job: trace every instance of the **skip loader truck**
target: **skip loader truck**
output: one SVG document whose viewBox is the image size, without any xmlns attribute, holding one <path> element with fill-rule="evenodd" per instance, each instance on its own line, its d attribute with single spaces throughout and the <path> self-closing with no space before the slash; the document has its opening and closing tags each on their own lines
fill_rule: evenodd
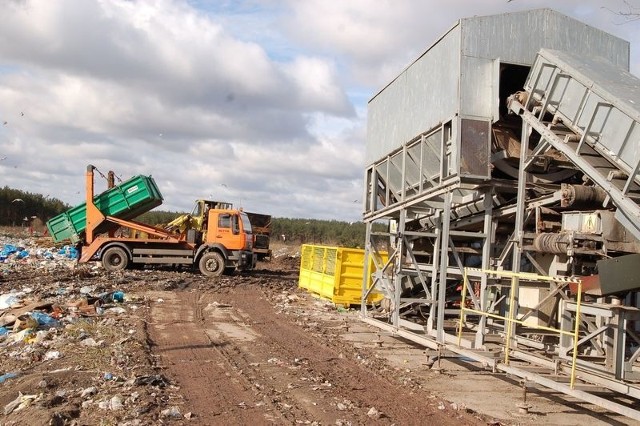
<svg viewBox="0 0 640 426">
<path fill-rule="evenodd" d="M 256 258 L 252 250 L 254 241 L 250 220 L 246 213 L 225 203 L 200 203 L 195 207 L 203 209 L 197 216 L 200 222 L 197 227 L 191 226 L 191 215 L 184 215 L 174 221 L 172 229 L 164 229 L 137 222 L 134 218 L 162 204 L 163 198 L 152 177 L 148 176 L 136 176 L 118 185 L 114 185 L 101 194 L 94 196 L 94 166 L 88 165 L 86 173 L 86 202 L 58 215 L 47 222 L 47 228 L 56 243 L 67 239 L 78 246 L 80 253 L 79 262 L 100 261 L 107 271 L 119 271 L 135 265 L 156 264 L 176 264 L 197 266 L 203 275 L 216 276 L 236 270 L 248 270 L 255 267 Z"/>
</svg>

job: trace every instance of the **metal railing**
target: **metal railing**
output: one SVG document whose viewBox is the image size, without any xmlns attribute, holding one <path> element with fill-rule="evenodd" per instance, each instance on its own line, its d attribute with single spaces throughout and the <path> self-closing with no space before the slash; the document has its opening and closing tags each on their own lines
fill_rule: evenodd
<svg viewBox="0 0 640 426">
<path fill-rule="evenodd" d="M 576 371 L 576 364 L 578 349 L 580 325 L 580 313 L 582 290 L 582 284 L 580 280 L 574 277 L 553 277 L 524 272 L 516 273 L 510 271 L 486 270 L 465 267 L 463 277 L 463 286 L 461 296 L 457 341 L 458 347 L 461 345 L 462 333 L 466 314 L 474 314 L 504 321 L 506 327 L 505 340 L 505 354 L 504 363 L 508 366 L 512 335 L 515 330 L 515 325 L 525 325 L 530 329 L 535 329 L 572 337 L 573 341 L 573 351 L 571 365 L 570 388 L 574 390 Z M 516 296 L 518 292 L 518 286 L 520 278 L 529 282 L 547 282 L 560 283 L 564 286 L 571 284 L 577 285 L 575 320 L 574 329 L 571 331 L 533 324 L 525 324 L 524 320 L 516 318 Z M 509 310 L 507 316 L 503 316 L 493 313 L 466 307 L 466 296 L 469 286 L 469 272 L 477 276 L 511 277 Z"/>
</svg>

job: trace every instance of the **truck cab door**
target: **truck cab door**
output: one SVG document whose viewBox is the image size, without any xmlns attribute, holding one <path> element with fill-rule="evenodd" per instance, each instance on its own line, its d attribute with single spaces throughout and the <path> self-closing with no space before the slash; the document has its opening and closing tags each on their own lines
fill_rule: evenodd
<svg viewBox="0 0 640 426">
<path fill-rule="evenodd" d="M 240 231 L 238 214 L 224 212 L 220 212 L 216 214 L 210 214 L 209 219 L 207 238 L 207 243 L 220 243 L 228 249 L 231 250 L 236 250 L 244 248 L 244 235 Z"/>
</svg>

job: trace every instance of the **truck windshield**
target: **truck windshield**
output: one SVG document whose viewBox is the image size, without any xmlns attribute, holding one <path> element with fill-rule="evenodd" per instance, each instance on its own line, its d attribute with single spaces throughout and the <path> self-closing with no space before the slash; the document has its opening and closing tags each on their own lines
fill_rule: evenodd
<svg viewBox="0 0 640 426">
<path fill-rule="evenodd" d="M 196 203 L 193 210 L 191 214 L 192 217 L 200 217 L 202 214 L 202 203 L 198 202 L 196 202 Z"/>
<path fill-rule="evenodd" d="M 249 218 L 247 214 L 243 212 L 241 212 L 241 216 L 243 225 L 244 232 L 248 234 L 250 234 L 252 233 L 252 229 Z"/>
</svg>

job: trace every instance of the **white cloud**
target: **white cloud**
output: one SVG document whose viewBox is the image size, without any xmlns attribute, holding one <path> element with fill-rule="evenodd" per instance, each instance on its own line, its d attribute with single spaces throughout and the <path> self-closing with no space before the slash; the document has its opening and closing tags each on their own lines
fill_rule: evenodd
<svg viewBox="0 0 640 426">
<path fill-rule="evenodd" d="M 210 196 L 240 203 L 246 208 L 280 216 L 356 220 L 360 217 L 364 163 L 366 100 L 448 29 L 459 18 L 476 14 L 492 14 L 548 6 L 637 43 L 637 23 L 617 25 L 616 16 L 602 7 L 603 1 L 494 0 L 485 2 L 400 0 L 394 1 L 247 0 L 225 1 L 133 0 L 17 0 L 4 3 L 0 15 L 0 125 L 0 159 L 0 184 L 58 197 L 71 204 L 83 201 L 85 165 L 92 163 L 104 172 L 112 168 L 123 178 L 139 174 L 154 175 L 165 197 L 165 209 L 190 210 L 193 199 Z M 624 2 L 605 2 L 610 9 L 624 10 Z M 636 70 L 640 63 L 634 46 L 632 60 Z"/>
<path fill-rule="evenodd" d="M 349 84 L 362 84 L 379 88 L 396 75 L 451 27 L 458 19 L 478 15 L 487 15 L 539 8 L 551 8 L 629 40 L 638 38 L 637 25 L 617 25 L 621 21 L 612 11 L 625 10 L 624 1 L 572 0 L 557 2 L 545 0 L 497 0 L 485 1 L 451 0 L 446 1 L 386 0 L 373 2 L 366 0 L 337 1 L 309 0 L 303 1 L 287 0 L 292 14 L 282 16 L 283 25 L 291 40 L 308 49 L 315 49 L 333 57 L 340 57 L 350 75 Z"/>
</svg>

